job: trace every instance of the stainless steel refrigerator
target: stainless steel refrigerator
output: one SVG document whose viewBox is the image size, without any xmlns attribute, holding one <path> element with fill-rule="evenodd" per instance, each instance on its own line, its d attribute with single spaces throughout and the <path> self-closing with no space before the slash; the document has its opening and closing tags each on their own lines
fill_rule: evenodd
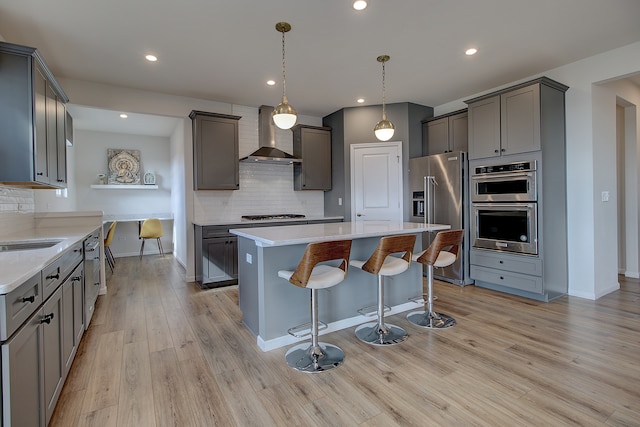
<svg viewBox="0 0 640 427">
<path fill-rule="evenodd" d="M 469 277 L 469 234 L 468 183 L 468 163 L 466 153 L 458 151 L 411 159 L 409 161 L 410 176 L 411 222 L 450 224 L 452 229 L 465 229 L 465 235 L 462 249 L 458 260 L 449 267 L 433 269 L 435 278 L 463 286 L 474 282 Z M 437 233 L 427 231 L 423 236 L 423 248 L 426 249 Z"/>
</svg>

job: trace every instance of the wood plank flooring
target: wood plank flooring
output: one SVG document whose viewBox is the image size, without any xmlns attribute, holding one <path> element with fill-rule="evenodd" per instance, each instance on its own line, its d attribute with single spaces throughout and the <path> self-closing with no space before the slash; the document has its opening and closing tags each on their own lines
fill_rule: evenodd
<svg viewBox="0 0 640 427">
<path fill-rule="evenodd" d="M 236 287 L 202 291 L 193 283 L 185 283 L 183 270 L 171 256 L 154 256 L 118 258 L 115 272 L 108 277 L 108 295 L 99 297 L 93 322 L 83 339 L 50 425 L 55 426 L 370 426 L 640 426 L 640 281 L 621 277 L 622 289 L 595 301 L 567 296 L 546 304 L 469 286 L 462 288 L 446 283 L 436 282 L 437 309 L 458 319 L 456 327 L 440 331 L 423 330 L 408 323 L 403 315 L 390 316 L 389 321 L 407 329 L 411 335 L 405 343 L 387 348 L 371 347 L 356 340 L 353 328 L 322 336 L 321 340 L 338 345 L 347 353 L 344 366 L 319 375 L 298 373 L 284 363 L 285 348 L 262 353 L 250 332 L 242 326 Z"/>
</svg>

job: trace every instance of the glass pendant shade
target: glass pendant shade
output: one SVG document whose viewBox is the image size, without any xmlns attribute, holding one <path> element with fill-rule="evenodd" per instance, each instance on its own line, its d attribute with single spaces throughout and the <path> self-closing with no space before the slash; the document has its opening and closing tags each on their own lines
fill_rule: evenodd
<svg viewBox="0 0 640 427">
<path fill-rule="evenodd" d="M 395 130 L 393 123 L 385 119 L 383 119 L 376 124 L 374 131 L 376 138 L 381 141 L 387 141 L 393 137 Z"/>
<path fill-rule="evenodd" d="M 297 120 L 297 113 L 294 107 L 289 104 L 288 103 L 286 96 L 283 96 L 282 102 L 274 108 L 272 115 L 274 122 L 278 128 L 283 129 L 289 129 L 294 126 Z"/>
</svg>

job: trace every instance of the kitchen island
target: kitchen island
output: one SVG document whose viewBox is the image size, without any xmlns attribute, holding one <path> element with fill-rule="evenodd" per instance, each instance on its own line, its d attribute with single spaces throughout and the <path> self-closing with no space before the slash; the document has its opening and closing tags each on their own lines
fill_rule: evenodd
<svg viewBox="0 0 640 427">
<path fill-rule="evenodd" d="M 337 240 L 352 240 L 351 259 L 367 259 L 373 252 L 381 236 L 412 234 L 449 229 L 450 225 L 378 221 L 351 222 L 321 224 L 291 225 L 284 227 L 267 227 L 248 229 L 230 229 L 231 233 L 238 236 L 238 283 L 239 303 L 243 316 L 243 324 L 256 336 L 258 345 L 264 352 L 302 340 L 288 334 L 287 329 L 310 321 L 309 300 L 309 290 L 297 287 L 276 275 L 279 270 L 294 270 L 301 258 L 308 243 Z M 347 278 L 337 286 L 319 292 L 319 319 L 329 326 L 321 333 L 327 333 L 371 321 L 371 317 L 358 314 L 357 309 L 375 305 L 377 301 L 377 281 L 375 276 L 355 268 L 349 268 Z M 422 266 L 414 263 L 408 271 L 386 279 L 385 303 L 391 307 L 389 315 L 417 308 L 416 304 L 407 300 L 422 293 Z M 421 250 L 421 239 L 416 239 L 415 251 Z"/>
</svg>

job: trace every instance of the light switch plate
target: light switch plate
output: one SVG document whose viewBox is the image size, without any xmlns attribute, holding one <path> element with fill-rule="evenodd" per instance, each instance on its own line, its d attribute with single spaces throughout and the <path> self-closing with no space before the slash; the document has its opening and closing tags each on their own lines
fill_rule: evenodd
<svg viewBox="0 0 640 427">
<path fill-rule="evenodd" d="M 252 255 L 248 253 L 246 253 L 246 261 L 248 264 L 252 264 Z"/>
<path fill-rule="evenodd" d="M 609 200 L 610 195 L 609 191 L 603 191 L 601 195 L 601 198 L 602 202 L 608 202 Z"/>
</svg>

